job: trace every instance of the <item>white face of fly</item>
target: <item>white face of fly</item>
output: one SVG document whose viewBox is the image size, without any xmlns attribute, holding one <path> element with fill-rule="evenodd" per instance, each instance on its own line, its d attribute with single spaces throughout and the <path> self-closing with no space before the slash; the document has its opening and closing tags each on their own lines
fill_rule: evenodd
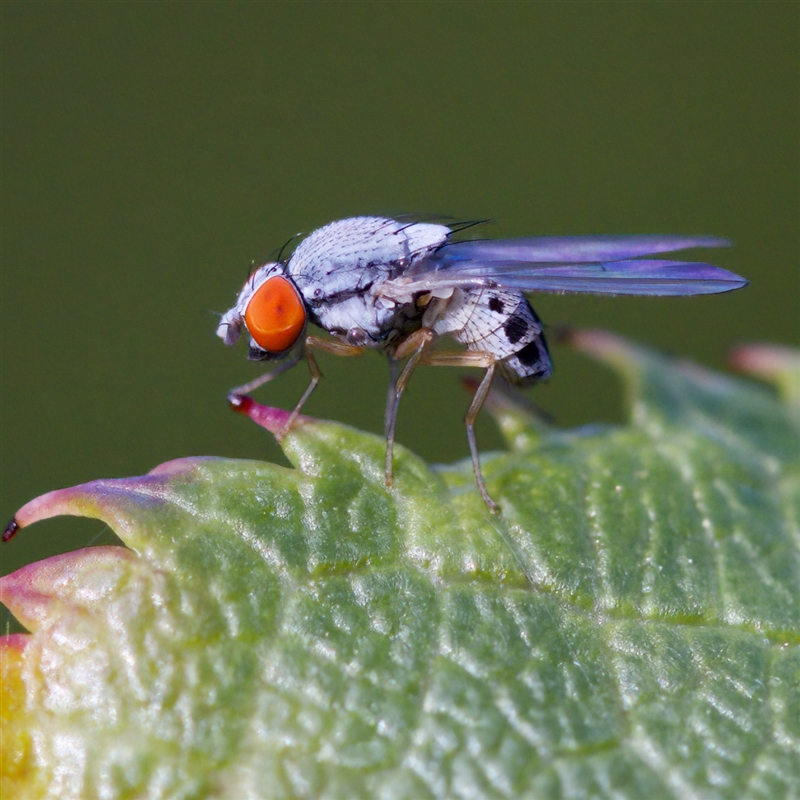
<svg viewBox="0 0 800 800">
<path fill-rule="evenodd" d="M 222 316 L 216 332 L 226 345 L 231 346 L 237 342 L 243 331 L 247 330 L 245 322 L 245 314 L 247 307 L 256 291 L 271 277 L 285 275 L 283 265 L 276 263 L 267 263 L 256 270 L 251 274 L 240 292 L 235 305 Z M 249 347 L 258 349 L 258 345 L 251 336 Z"/>
</svg>

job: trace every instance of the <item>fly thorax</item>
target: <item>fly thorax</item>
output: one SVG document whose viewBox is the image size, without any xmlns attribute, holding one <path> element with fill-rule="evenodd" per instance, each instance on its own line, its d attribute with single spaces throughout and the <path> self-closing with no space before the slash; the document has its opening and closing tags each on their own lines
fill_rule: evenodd
<svg viewBox="0 0 800 800">
<path fill-rule="evenodd" d="M 383 295 L 380 290 L 405 272 L 412 263 L 438 247 L 446 240 L 450 230 L 443 226 L 420 223 L 411 224 L 379 217 L 357 217 L 336 222 L 318 230 L 302 241 L 285 268 L 304 298 L 313 321 L 336 335 L 346 336 L 348 331 L 358 327 L 375 343 L 384 342 L 398 327 L 405 328 L 406 305 Z"/>
<path fill-rule="evenodd" d="M 313 322 L 337 336 L 346 337 L 351 330 L 360 329 L 367 340 L 367 344 L 383 343 L 396 326 L 399 311 L 394 304 L 374 297 L 368 293 L 335 297 L 329 302 L 325 302 L 312 306 Z"/>
</svg>

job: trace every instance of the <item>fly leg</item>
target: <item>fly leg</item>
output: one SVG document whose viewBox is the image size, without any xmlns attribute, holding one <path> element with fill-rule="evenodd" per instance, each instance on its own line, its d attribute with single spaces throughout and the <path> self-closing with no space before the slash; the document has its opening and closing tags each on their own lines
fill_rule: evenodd
<svg viewBox="0 0 800 800">
<path fill-rule="evenodd" d="M 292 427 L 302 408 L 318 384 L 322 374 L 311 349 L 319 350 L 343 357 L 361 356 L 367 348 L 359 347 L 334 340 L 323 339 L 313 336 L 307 336 L 302 349 L 292 364 L 293 367 L 304 354 L 308 362 L 311 377 L 311 381 L 291 413 L 283 429 L 276 438 L 280 442 Z M 277 370 L 267 374 L 271 377 Z"/>
<path fill-rule="evenodd" d="M 484 501 L 492 513 L 497 513 L 499 508 L 489 495 L 484 483 L 474 431 L 474 424 L 487 396 L 490 389 L 496 366 L 496 359 L 492 354 L 477 351 L 473 352 L 443 352 L 425 353 L 422 357 L 422 364 L 437 366 L 486 367 L 486 372 L 473 397 L 465 418 L 467 435 L 477 486 Z"/>
<path fill-rule="evenodd" d="M 302 349 L 298 349 L 285 361 L 270 371 L 247 383 L 231 389 L 228 395 L 229 400 L 235 397 L 251 394 L 255 389 L 277 377 L 297 365 L 301 359 L 303 354 Z"/>
<path fill-rule="evenodd" d="M 385 480 L 386 486 L 391 486 L 393 482 L 393 450 L 398 407 L 400 398 L 406 387 L 414 369 L 433 342 L 436 335 L 431 329 L 421 328 L 410 335 L 399 344 L 390 355 L 390 381 L 385 418 L 386 451 L 385 466 Z M 399 364 L 405 357 L 409 358 L 398 375 Z"/>
<path fill-rule="evenodd" d="M 388 435 L 390 425 L 390 421 L 393 411 L 393 405 L 395 397 L 395 388 L 399 374 L 400 361 L 390 356 L 389 359 L 389 382 L 387 398 L 387 402 L 385 410 L 385 435 Z"/>
</svg>

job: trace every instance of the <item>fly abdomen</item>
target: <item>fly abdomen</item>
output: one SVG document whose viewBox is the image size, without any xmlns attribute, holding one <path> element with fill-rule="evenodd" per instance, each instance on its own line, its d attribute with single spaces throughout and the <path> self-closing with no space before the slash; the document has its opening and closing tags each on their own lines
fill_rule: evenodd
<svg viewBox="0 0 800 800">
<path fill-rule="evenodd" d="M 550 358 L 542 332 L 542 323 L 523 294 L 517 290 L 489 287 L 481 289 L 456 290 L 444 314 L 436 321 L 434 328 L 438 334 L 448 333 L 470 350 L 490 353 L 497 358 L 499 371 L 512 383 L 517 384 L 533 379 L 547 377 L 550 373 Z"/>
<path fill-rule="evenodd" d="M 500 373 L 511 383 L 516 385 L 528 383 L 549 377 L 551 373 L 551 360 L 542 328 L 542 323 L 525 296 L 520 294 L 519 303 L 510 317 L 503 326 L 503 331 L 510 345 L 514 347 L 513 352 L 501 360 L 498 366 Z"/>
<path fill-rule="evenodd" d="M 500 374 L 510 383 L 517 385 L 527 384 L 550 376 L 552 371 L 550 356 L 544 335 L 540 332 L 534 339 L 513 355 L 500 362 L 498 366 Z"/>
</svg>

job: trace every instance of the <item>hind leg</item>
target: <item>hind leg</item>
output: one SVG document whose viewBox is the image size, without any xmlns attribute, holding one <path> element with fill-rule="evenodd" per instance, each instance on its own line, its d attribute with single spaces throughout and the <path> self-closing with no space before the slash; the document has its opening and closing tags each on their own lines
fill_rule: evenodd
<svg viewBox="0 0 800 800">
<path fill-rule="evenodd" d="M 472 401 L 465 417 L 465 422 L 476 483 L 482 498 L 492 513 L 497 513 L 499 508 L 489 495 L 484 482 L 474 430 L 474 424 L 490 390 L 495 371 L 497 360 L 492 354 L 481 352 L 437 352 L 424 354 L 421 359 L 423 364 L 434 366 L 476 367 L 485 367 L 486 371 L 483 378 L 473 396 Z"/>
</svg>

